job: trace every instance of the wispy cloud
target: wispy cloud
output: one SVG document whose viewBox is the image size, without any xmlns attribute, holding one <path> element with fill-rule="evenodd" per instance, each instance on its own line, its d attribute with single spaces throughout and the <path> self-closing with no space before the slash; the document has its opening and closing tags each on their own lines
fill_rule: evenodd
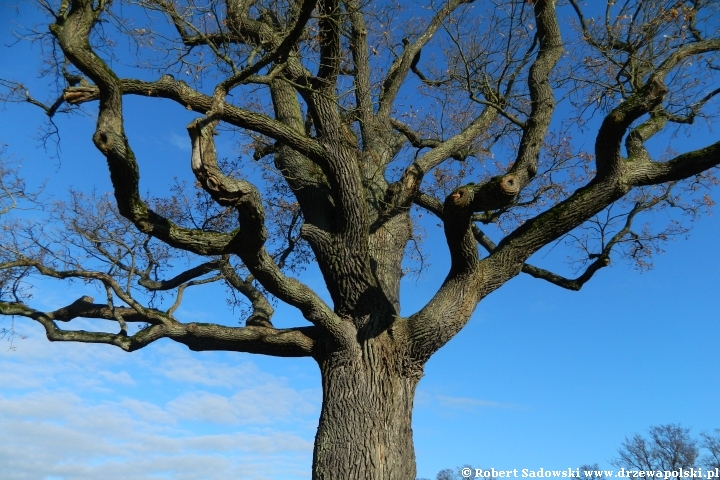
<svg viewBox="0 0 720 480">
<path fill-rule="evenodd" d="M 209 422 L 228 425 L 251 424 L 264 424 L 275 423 L 311 413 L 315 408 L 308 398 L 315 397 L 278 384 L 268 384 L 253 388 L 241 390 L 229 397 L 207 392 L 191 392 L 180 396 L 168 404 L 168 411 L 182 419 Z"/>
<path fill-rule="evenodd" d="M 167 141 L 173 146 L 183 151 L 190 152 L 190 139 L 186 136 L 184 137 L 172 131 L 167 137 Z"/>
<path fill-rule="evenodd" d="M 457 397 L 441 395 L 436 395 L 435 397 L 440 405 L 447 407 L 461 409 L 493 408 L 509 409 L 524 408 L 518 405 L 474 398 L 464 397 Z"/>
<path fill-rule="evenodd" d="M 416 402 L 417 407 L 433 409 L 439 407 L 443 412 L 448 413 L 455 411 L 474 411 L 484 409 L 502 409 L 511 410 L 518 409 L 523 410 L 528 407 L 522 405 L 479 398 L 438 394 L 422 391 L 417 393 Z"/>
</svg>

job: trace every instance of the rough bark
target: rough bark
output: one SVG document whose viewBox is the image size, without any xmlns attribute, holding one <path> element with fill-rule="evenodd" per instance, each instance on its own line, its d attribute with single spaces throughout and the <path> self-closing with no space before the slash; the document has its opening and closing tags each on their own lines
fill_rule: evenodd
<svg viewBox="0 0 720 480">
<path fill-rule="evenodd" d="M 372 479 L 403 480 L 415 478 L 415 460 L 411 426 L 413 402 L 416 387 L 420 378 L 417 371 L 405 368 L 395 340 L 387 333 L 368 339 L 352 351 L 332 352 L 319 360 L 323 390 L 323 401 L 313 458 L 313 479 L 321 480 L 348 479 Z"/>
</svg>

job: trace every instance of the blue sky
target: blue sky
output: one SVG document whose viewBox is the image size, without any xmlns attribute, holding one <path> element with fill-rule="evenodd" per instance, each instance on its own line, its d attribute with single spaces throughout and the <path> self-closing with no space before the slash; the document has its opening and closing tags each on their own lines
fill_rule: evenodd
<svg viewBox="0 0 720 480">
<path fill-rule="evenodd" d="M 601 272 L 579 292 L 570 292 L 526 276 L 517 277 L 482 302 L 468 326 L 429 362 L 417 393 L 413 425 L 419 476 L 433 478 L 439 469 L 465 464 L 485 468 L 572 468 L 594 461 L 605 467 L 624 437 L 662 423 L 680 423 L 697 433 L 719 427 L 720 259 L 717 250 L 720 221 L 717 215 L 700 218 L 688 237 L 669 242 L 650 272 L 639 273 L 620 261 Z M 107 346 L 48 343 L 38 325 L 19 320 L 16 327 L 29 338 L 15 342 L 16 348 L 0 342 L 0 476 L 4 479 L 247 479 L 309 479 L 313 439 L 321 398 L 319 375 L 312 360 L 290 360 L 229 353 L 195 353 L 164 340 L 131 355 Z M 61 199 L 69 186 L 101 192 L 110 190 L 105 162 L 91 144 L 93 118 L 60 119 L 61 157 L 53 159 L 36 141 L 42 113 L 28 105 L 7 105 L 0 113 L 0 140 L 31 184 L 45 183 L 47 195 Z M 179 107 L 163 111 L 160 102 L 131 100 L 127 104 L 128 131 L 142 168 L 142 189 L 161 193 L 175 177 L 188 178 L 189 148 L 184 127 L 194 116 Z M 19 45 L 9 49 L 14 11 L 4 5 L 1 16 L 0 77 L 27 81 L 40 98 L 45 80 L 36 79 L 37 48 Z M 426 243 L 432 264 L 422 278 L 403 282 L 403 313 L 412 313 L 437 289 L 448 268 L 442 232 L 430 226 Z M 233 324 L 237 316 L 227 309 L 221 291 L 190 293 L 177 315 L 182 320 L 202 320 Z M 85 286 L 46 282 L 36 291 L 36 305 L 50 309 L 67 304 L 84 294 L 96 295 Z M 300 276 L 309 286 L 320 287 L 320 277 L 311 268 Z M 293 311 L 280 308 L 276 316 L 289 323 L 300 318 Z M 538 259 L 567 271 L 560 254 Z M 710 144 L 713 133 L 698 140 Z M 228 135 L 218 141 L 233 143 Z"/>
</svg>

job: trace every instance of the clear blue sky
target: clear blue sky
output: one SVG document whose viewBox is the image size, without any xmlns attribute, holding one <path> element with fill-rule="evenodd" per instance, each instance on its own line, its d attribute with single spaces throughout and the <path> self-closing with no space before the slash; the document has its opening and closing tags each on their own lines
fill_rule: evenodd
<svg viewBox="0 0 720 480">
<path fill-rule="evenodd" d="M 605 467 L 624 437 L 662 423 L 680 423 L 698 432 L 720 427 L 720 356 L 720 256 L 717 252 L 720 221 L 717 215 L 699 219 L 688 238 L 669 242 L 650 272 L 639 273 L 621 262 L 601 271 L 581 292 L 570 292 L 526 276 L 517 277 L 482 302 L 468 326 L 430 361 L 418 390 L 413 424 L 419 476 L 433 478 L 439 469 L 466 464 L 486 468 L 572 468 L 594 461 Z M 314 362 L 224 353 L 195 353 L 165 340 L 130 355 L 108 346 L 48 343 L 38 325 L 19 320 L 16 327 L 28 336 L 9 352 L 7 343 L 0 343 L 0 476 L 4 479 L 248 479 L 309 479 L 313 439 L 321 398 L 319 376 Z M 8 105 L 0 113 L 0 138 L 31 184 L 46 183 L 46 193 L 60 200 L 69 186 L 86 191 L 110 189 L 104 160 L 91 144 L 93 118 L 60 119 L 61 159 L 52 159 L 35 141 L 43 115 L 30 105 Z M 161 102 L 131 99 L 127 107 L 129 136 L 141 162 L 143 191 L 162 192 L 176 176 L 188 178 L 189 148 L 184 127 L 194 116 L 180 108 L 162 111 Z M 45 80 L 36 78 L 38 50 L 22 44 L 10 48 L 15 11 L 3 5 L 0 15 L 0 77 L 26 81 L 40 98 Z M 447 261 L 441 230 L 428 227 L 432 265 L 420 280 L 410 279 L 403 284 L 403 314 L 416 310 L 436 290 L 446 273 Z M 222 290 L 190 294 L 177 316 L 182 320 L 202 320 L 233 324 L 237 317 L 225 307 Z M 82 284 L 47 283 L 37 289 L 36 305 L 50 309 L 65 305 L 85 294 L 98 294 Z M 311 268 L 300 278 L 310 285 L 319 286 L 320 277 Z M 279 309 L 277 316 L 289 322 L 300 318 L 292 310 Z M 550 256 L 561 271 L 567 271 L 561 259 Z M 698 139 L 708 144 L 716 135 Z"/>
</svg>

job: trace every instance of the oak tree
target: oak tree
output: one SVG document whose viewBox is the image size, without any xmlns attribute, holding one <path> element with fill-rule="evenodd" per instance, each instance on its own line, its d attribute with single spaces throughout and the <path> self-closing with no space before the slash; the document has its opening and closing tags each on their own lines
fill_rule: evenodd
<svg viewBox="0 0 720 480">
<path fill-rule="evenodd" d="M 712 171 L 720 162 L 720 142 L 697 137 L 692 150 L 674 151 L 673 135 L 691 133 L 716 118 L 720 88 L 718 3 L 713 0 L 627 0 L 583 3 L 579 0 L 430 0 L 414 4 L 353 0 L 35 0 L 48 17 L 47 28 L 34 31 L 32 38 L 49 47 L 44 73 L 56 78 L 56 95 L 27 91 L 21 79 L 3 78 L 3 99 L 39 106 L 50 118 L 82 109 L 98 118 L 91 142 L 106 159 L 113 187 L 112 198 L 78 193 L 49 209 L 49 222 L 64 227 L 53 231 L 19 223 L 3 230 L 0 314 L 39 321 L 51 341 L 102 343 L 133 351 L 167 338 L 196 350 L 224 350 L 285 357 L 312 357 L 322 377 L 323 400 L 313 457 L 313 479 L 408 479 L 416 477 L 411 420 L 414 393 L 427 360 L 463 328 L 481 300 L 521 272 L 575 291 L 614 258 L 628 258 L 643 269 L 664 240 L 688 230 L 682 221 L 712 204 L 706 189 L 715 182 Z M 198 114 L 187 127 L 195 185 L 176 184 L 170 198 L 144 197 L 139 186 L 143 158 L 137 158 L 126 130 L 125 102 L 128 97 L 178 106 Z M 400 315 L 400 282 L 416 242 L 414 226 L 419 216 L 431 214 L 442 225 L 451 264 L 442 286 L 415 314 Z M 224 281 L 233 302 L 243 300 L 249 308 L 243 325 L 186 322 L 176 314 L 185 289 Z M 36 308 L 24 288 L 40 276 L 99 284 L 102 302 L 85 295 L 52 312 Z M 528 263 L 535 252 L 558 240 L 574 251 L 578 277 L 568 278 Z M 329 292 L 329 303 L 300 280 L 297 271 L 303 263 L 316 262 Z M 229 160 L 216 152 L 216 138 L 230 131 L 240 139 L 241 156 Z M 272 320 L 276 300 L 298 311 L 296 327 L 277 329 Z M 69 330 L 61 326 L 78 318 L 105 321 L 106 331 Z M 642 215 L 661 209 L 678 212 L 668 225 L 644 224 Z M 189 264 L 182 272 L 170 266 L 180 258 Z M 252 165 L 261 167 L 262 174 L 249 174 Z"/>
</svg>

